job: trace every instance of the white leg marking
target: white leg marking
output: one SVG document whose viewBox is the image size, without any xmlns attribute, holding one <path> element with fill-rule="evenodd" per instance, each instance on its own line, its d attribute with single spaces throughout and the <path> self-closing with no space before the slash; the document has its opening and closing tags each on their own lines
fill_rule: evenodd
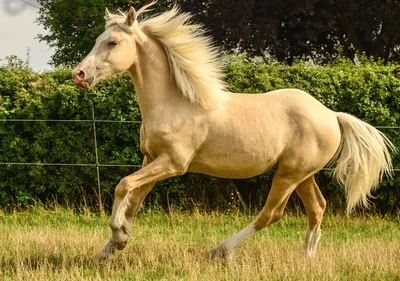
<svg viewBox="0 0 400 281">
<path fill-rule="evenodd" d="M 249 225 L 221 243 L 222 244 L 224 245 L 226 250 L 231 251 L 233 250 L 242 243 L 253 235 L 256 231 L 253 224 Z"/>
<path fill-rule="evenodd" d="M 114 209 L 112 213 L 111 219 L 111 223 L 115 226 L 113 227 L 119 228 L 123 225 L 126 219 L 126 218 L 125 214 L 129 206 L 129 195 L 127 195 L 127 196 L 118 202 L 118 201 L 113 204 L 115 204 L 113 208 Z"/>
<path fill-rule="evenodd" d="M 112 241 L 111 237 L 105 244 L 101 250 L 99 254 L 100 258 L 106 259 L 107 258 L 111 256 L 115 253 L 116 247 Z"/>
<path fill-rule="evenodd" d="M 318 243 L 321 237 L 321 231 L 319 228 L 316 230 L 312 230 L 308 229 L 308 230 L 305 237 L 305 247 L 306 255 L 310 257 L 312 257 L 316 255 L 316 251 Z"/>
<path fill-rule="evenodd" d="M 215 249 L 210 250 L 209 255 L 212 260 L 218 262 L 218 261 L 222 261 L 228 258 L 235 248 L 238 246 L 247 239 L 251 237 L 256 231 L 254 226 L 255 225 L 251 224 L 246 227 L 235 234 L 231 237 L 222 242 L 221 244 L 214 248 Z"/>
</svg>

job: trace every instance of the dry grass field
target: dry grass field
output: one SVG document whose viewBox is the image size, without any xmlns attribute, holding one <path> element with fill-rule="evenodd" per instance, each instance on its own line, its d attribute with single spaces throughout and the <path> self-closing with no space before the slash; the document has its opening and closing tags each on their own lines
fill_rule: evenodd
<svg viewBox="0 0 400 281">
<path fill-rule="evenodd" d="M 306 218 L 287 214 L 283 220 L 258 233 L 240 247 L 230 261 L 225 263 L 213 263 L 204 258 L 206 251 L 251 221 L 254 216 L 240 215 L 202 214 L 185 214 L 179 213 L 167 215 L 161 212 L 145 211 L 139 214 L 135 221 L 134 234 L 126 249 L 107 261 L 97 259 L 97 252 L 109 235 L 106 217 L 89 214 L 76 214 L 72 211 L 63 209 L 45 210 L 37 207 L 28 211 L 11 214 L 0 213 L 0 263 L 1 267 L 0 280 L 198 280 L 400 280 L 400 217 L 389 218 L 385 219 L 369 216 L 363 218 L 327 215 L 323 224 L 323 233 L 317 257 L 308 259 L 302 254 L 303 238 L 306 228 Z"/>
</svg>

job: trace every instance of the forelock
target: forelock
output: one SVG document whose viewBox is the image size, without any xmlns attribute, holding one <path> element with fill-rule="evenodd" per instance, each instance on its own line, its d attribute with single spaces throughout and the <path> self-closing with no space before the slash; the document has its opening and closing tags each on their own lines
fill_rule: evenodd
<svg viewBox="0 0 400 281">
<path fill-rule="evenodd" d="M 107 29 L 113 26 L 117 26 L 129 34 L 135 33 L 134 32 L 136 29 L 137 31 L 138 25 L 136 21 L 132 26 L 128 26 L 125 24 L 126 16 L 122 12 L 121 15 L 110 15 L 106 20 L 105 29 Z"/>
</svg>

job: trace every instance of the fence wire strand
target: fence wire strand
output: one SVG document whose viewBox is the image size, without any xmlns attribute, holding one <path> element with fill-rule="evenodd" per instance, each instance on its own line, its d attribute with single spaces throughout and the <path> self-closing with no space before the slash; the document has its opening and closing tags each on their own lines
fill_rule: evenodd
<svg viewBox="0 0 400 281">
<path fill-rule="evenodd" d="M 92 119 L 29 119 L 0 119 L 0 121 L 5 123 L 10 122 L 49 122 L 58 123 L 56 122 L 65 123 L 92 123 L 95 146 L 96 163 L 93 164 L 89 163 L 48 163 L 26 162 L 0 162 L 0 165 L 14 165 L 47 166 L 75 166 L 96 167 L 98 176 L 98 183 L 100 186 L 99 167 L 128 167 L 141 168 L 141 165 L 129 164 L 100 164 L 98 157 L 97 139 L 96 132 L 96 123 L 113 123 L 136 124 L 141 124 L 141 121 L 115 120 L 100 120 L 95 119 L 94 107 L 92 105 Z"/>
<path fill-rule="evenodd" d="M 100 123 L 136 123 L 141 124 L 141 121 L 137 121 L 119 120 L 106 120 L 86 119 L 81 119 L 73 120 L 75 119 L 70 120 L 66 119 L 0 119 L 0 122 L 71 122 L 71 123 L 75 122 L 80 123 L 78 122 L 85 123 L 93 123 L 91 122 Z"/>
<path fill-rule="evenodd" d="M 94 109 L 92 106 L 92 115 L 93 119 L 78 119 L 74 120 L 66 119 L 0 119 L 0 122 L 54 122 L 77 123 L 92 123 L 94 131 L 95 149 L 96 159 L 96 163 L 93 164 L 89 163 L 52 163 L 18 162 L 0 162 L 0 165 L 16 165 L 57 166 L 77 166 L 96 167 L 98 175 L 98 183 L 100 186 L 99 167 L 126 167 L 141 168 L 143 165 L 129 164 L 103 164 L 99 163 L 98 154 L 97 144 L 96 129 L 96 123 L 111 123 L 134 124 L 141 124 L 141 121 L 115 120 L 100 120 L 95 119 Z M 375 128 L 380 129 L 400 129 L 400 126 L 375 126 Z M 322 171 L 333 171 L 333 168 L 323 168 Z M 395 172 L 400 172 L 400 168 L 395 168 L 390 171 Z"/>
</svg>

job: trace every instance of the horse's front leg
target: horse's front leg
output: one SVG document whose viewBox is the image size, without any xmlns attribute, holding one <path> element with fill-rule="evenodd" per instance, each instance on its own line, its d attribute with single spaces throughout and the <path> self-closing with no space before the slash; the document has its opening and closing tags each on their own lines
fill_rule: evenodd
<svg viewBox="0 0 400 281">
<path fill-rule="evenodd" d="M 107 257 L 115 252 L 116 249 L 121 250 L 125 248 L 128 239 L 131 234 L 131 222 L 133 217 L 139 208 L 146 195 L 150 192 L 157 181 L 178 175 L 183 174 L 185 170 L 182 165 L 178 165 L 172 161 L 168 155 L 158 156 L 154 161 L 150 162 L 146 157 L 141 169 L 133 174 L 123 178 L 116 187 L 115 192 L 115 197 L 109 224 L 113 233 L 102 249 L 100 255 L 103 257 Z"/>
</svg>

